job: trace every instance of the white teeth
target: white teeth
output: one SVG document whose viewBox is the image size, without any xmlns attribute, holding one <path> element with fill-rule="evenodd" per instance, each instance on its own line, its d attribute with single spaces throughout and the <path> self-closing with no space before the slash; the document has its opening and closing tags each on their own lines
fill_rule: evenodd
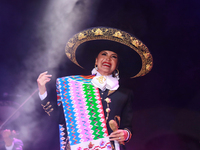
<svg viewBox="0 0 200 150">
<path fill-rule="evenodd" d="M 106 63 L 102 64 L 110 67 L 111 65 Z"/>
</svg>

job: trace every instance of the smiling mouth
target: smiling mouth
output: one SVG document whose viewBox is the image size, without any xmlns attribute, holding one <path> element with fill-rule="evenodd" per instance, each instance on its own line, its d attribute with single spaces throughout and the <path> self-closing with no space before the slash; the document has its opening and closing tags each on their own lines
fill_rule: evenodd
<svg viewBox="0 0 200 150">
<path fill-rule="evenodd" d="M 103 65 L 103 66 L 110 67 L 111 67 L 111 64 L 109 63 L 104 62 Z"/>
</svg>

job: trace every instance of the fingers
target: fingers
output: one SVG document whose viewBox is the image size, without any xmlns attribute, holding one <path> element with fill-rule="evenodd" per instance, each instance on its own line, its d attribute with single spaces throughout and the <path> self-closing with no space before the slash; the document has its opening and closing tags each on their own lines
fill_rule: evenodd
<svg viewBox="0 0 200 150">
<path fill-rule="evenodd" d="M 52 75 L 48 74 L 47 75 L 48 71 L 44 71 L 46 72 L 41 73 L 38 78 L 37 80 L 42 81 L 40 80 L 44 80 L 48 78 L 52 77 Z"/>
<path fill-rule="evenodd" d="M 49 73 L 46 71 L 42 73 L 41 73 L 38 78 L 37 81 L 39 85 L 44 85 L 51 80 L 52 75 L 46 73 Z"/>
<path fill-rule="evenodd" d="M 111 133 L 109 137 L 110 139 L 110 141 L 116 141 L 121 142 L 125 141 L 124 135 L 124 131 L 122 130 L 118 130 L 116 131 Z"/>
<path fill-rule="evenodd" d="M 38 78 L 39 80 L 41 78 L 45 75 L 47 75 L 48 71 L 44 71 L 46 72 L 41 73 Z M 51 76 L 50 74 L 49 76 Z"/>
</svg>

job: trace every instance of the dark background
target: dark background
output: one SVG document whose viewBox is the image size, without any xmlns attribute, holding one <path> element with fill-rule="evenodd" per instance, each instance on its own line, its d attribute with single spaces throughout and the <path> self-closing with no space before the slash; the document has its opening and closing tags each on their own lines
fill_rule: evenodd
<svg viewBox="0 0 200 150">
<path fill-rule="evenodd" d="M 134 79 L 126 80 L 122 79 L 121 84 L 133 90 L 135 97 L 133 101 L 134 114 L 133 123 L 133 128 L 134 132 L 131 140 L 127 145 L 127 150 L 200 150 L 200 81 L 199 41 L 200 29 L 200 0 L 125 0 L 121 1 L 117 0 L 102 0 L 100 1 L 92 2 L 91 10 L 83 24 L 75 22 L 71 28 L 76 27 L 60 45 L 61 52 L 55 54 L 65 57 L 64 49 L 67 41 L 73 34 L 90 27 L 99 26 L 104 26 L 118 28 L 134 35 L 144 42 L 152 53 L 154 61 L 154 65 L 152 71 L 145 76 Z M 75 74 L 86 74 L 91 72 L 79 68 L 67 60 L 67 57 L 55 67 L 47 67 L 50 61 L 42 58 L 47 58 L 46 47 L 44 46 L 45 40 L 44 34 L 37 34 L 49 28 L 44 22 L 45 18 L 44 13 L 49 1 L 45 0 L 0 0 L 0 48 L 1 52 L 0 59 L 0 89 L 1 101 L 10 101 L 17 102 L 20 106 L 37 87 L 36 79 L 41 72 L 48 70 L 57 77 Z M 27 102 L 20 111 L 21 115 L 15 120 L 9 123 L 5 128 L 15 129 L 19 132 L 19 136 L 24 142 L 24 150 L 57 150 L 59 145 L 58 132 L 57 125 L 43 111 L 36 93 L 34 98 Z M 79 15 L 85 12 L 85 6 L 90 0 L 80 0 L 75 2 L 72 10 L 78 12 Z M 50 89 L 56 85 L 54 77 L 47 87 Z M 40 67 L 34 68 L 40 56 L 41 62 Z M 20 127 L 22 124 L 27 128 L 26 132 Z M 36 132 L 30 131 L 32 127 L 37 128 Z M 79 16 L 78 20 L 85 20 Z M 27 94 L 19 93 L 20 90 Z M 52 52 L 58 50 L 52 48 Z M 30 105 L 35 107 L 29 109 Z M 38 52 L 45 52 L 41 54 Z M 36 53 L 40 55 L 34 55 Z"/>
</svg>

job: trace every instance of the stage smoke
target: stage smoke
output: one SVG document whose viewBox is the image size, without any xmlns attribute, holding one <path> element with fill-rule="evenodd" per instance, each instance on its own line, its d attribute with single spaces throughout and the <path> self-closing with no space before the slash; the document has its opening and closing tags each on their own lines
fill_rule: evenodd
<svg viewBox="0 0 200 150">
<path fill-rule="evenodd" d="M 19 72 L 20 80 L 21 81 L 19 85 L 16 85 L 16 93 L 22 95 L 22 97 L 16 100 L 21 104 L 28 97 L 37 89 L 37 84 L 36 80 L 40 73 L 48 70 L 50 74 L 52 74 L 54 79 L 57 78 L 57 70 L 64 57 L 65 61 L 67 58 L 65 55 L 65 46 L 67 41 L 76 33 L 83 29 L 91 23 L 95 14 L 95 10 L 97 5 L 97 1 L 93 3 L 93 0 L 81 0 L 83 1 L 73 0 L 69 1 L 61 0 L 57 1 L 51 0 L 42 5 L 43 7 L 37 9 L 37 14 L 34 20 L 34 30 L 36 31 L 31 38 L 35 39 L 36 43 L 30 43 L 30 48 L 29 52 L 24 61 L 25 70 Z M 18 123 L 22 140 L 25 143 L 34 142 L 31 144 L 35 144 L 35 139 L 32 138 L 35 134 L 38 142 L 42 136 L 40 136 L 41 132 L 38 128 L 46 125 L 43 120 L 37 120 L 43 118 L 37 117 L 41 115 L 40 112 L 38 112 L 36 107 L 40 106 L 40 102 L 37 92 L 24 106 L 21 110 L 23 114 Z M 41 122 L 45 124 L 42 125 Z"/>
</svg>

